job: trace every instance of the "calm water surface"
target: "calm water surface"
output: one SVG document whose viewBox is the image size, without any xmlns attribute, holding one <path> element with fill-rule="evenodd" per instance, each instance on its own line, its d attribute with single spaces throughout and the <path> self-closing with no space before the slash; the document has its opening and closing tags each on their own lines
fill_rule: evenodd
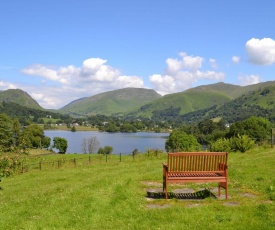
<svg viewBox="0 0 275 230">
<path fill-rule="evenodd" d="M 149 133 L 145 132 L 129 133 L 110 133 L 94 131 L 79 131 L 75 132 L 59 130 L 45 130 L 44 132 L 45 136 L 51 137 L 52 142 L 54 137 L 60 137 L 65 138 L 68 142 L 68 148 L 66 153 L 83 153 L 83 140 L 88 139 L 92 137 L 96 137 L 100 143 L 100 147 L 109 146 L 113 146 L 113 153 L 116 154 L 122 153 L 123 154 L 128 154 L 132 153 L 134 149 L 138 149 L 140 152 L 144 152 L 147 149 L 153 148 L 154 149 L 165 150 L 165 142 L 170 133 Z"/>
</svg>

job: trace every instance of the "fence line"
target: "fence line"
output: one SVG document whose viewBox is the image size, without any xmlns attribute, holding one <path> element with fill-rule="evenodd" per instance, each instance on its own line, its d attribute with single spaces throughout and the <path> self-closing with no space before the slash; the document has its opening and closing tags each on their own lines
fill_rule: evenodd
<svg viewBox="0 0 275 230">
<path fill-rule="evenodd" d="M 43 162 L 42 160 L 38 162 L 34 163 L 24 164 L 23 162 L 19 167 L 19 173 L 23 173 L 28 172 L 31 170 L 40 170 L 40 171 L 46 168 L 56 168 L 58 169 L 65 165 L 72 165 L 75 167 L 79 165 L 79 166 L 92 164 L 101 163 L 104 161 L 106 163 L 110 163 L 126 161 L 133 161 L 141 159 L 147 159 L 150 157 L 155 157 L 155 158 L 159 157 L 162 153 L 157 151 L 153 152 L 147 152 L 149 153 L 141 154 L 136 154 L 122 155 L 121 153 L 118 155 L 111 154 L 99 155 L 94 155 L 94 157 L 91 157 L 91 155 L 84 157 L 77 157 L 79 158 L 74 157 L 73 159 L 59 159 L 52 161 Z"/>
</svg>

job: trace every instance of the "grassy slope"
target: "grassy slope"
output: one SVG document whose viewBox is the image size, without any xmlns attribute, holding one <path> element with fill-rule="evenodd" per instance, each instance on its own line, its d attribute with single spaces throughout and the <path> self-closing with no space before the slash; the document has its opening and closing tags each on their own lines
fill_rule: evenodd
<svg viewBox="0 0 275 230">
<path fill-rule="evenodd" d="M 0 91 L 0 101 L 12 102 L 31 108 L 38 109 L 42 109 L 42 108 L 30 95 L 23 91 L 19 89 L 8 89 L 10 90 Z"/>
<path fill-rule="evenodd" d="M 230 200 L 226 201 L 209 198 L 202 200 L 181 201 L 173 199 L 167 201 L 162 199 L 146 200 L 146 189 L 154 187 L 161 188 L 162 174 L 162 167 L 161 162 L 166 161 L 166 156 L 146 159 L 142 156 L 134 161 L 126 155 L 122 162 L 115 156 L 111 156 L 109 163 L 105 163 L 104 159 L 99 163 L 74 167 L 70 165 L 65 165 L 60 169 L 46 168 L 41 171 L 33 170 L 23 174 L 4 179 L 1 183 L 0 198 L 1 211 L 0 228 L 5 229 L 212 229 L 275 229 L 275 204 L 269 198 L 265 190 L 271 186 L 275 187 L 274 171 L 275 157 L 273 148 L 262 150 L 256 149 L 252 152 L 243 154 L 237 153 L 231 153 L 229 157 L 229 176 L 230 180 L 229 187 Z M 201 185 L 194 184 L 187 187 L 215 187 L 215 184 Z M 62 156 L 54 155 L 44 158 L 52 160 Z M 92 155 L 92 163 L 99 159 L 99 155 Z M 253 198 L 242 196 L 246 193 L 255 194 Z M 78 157 L 74 155 L 66 155 L 61 157 L 69 158 Z M 148 185 L 147 181 L 160 183 L 155 185 Z M 158 208 L 149 208 L 153 203 Z M 226 205 L 227 201 L 234 205 Z M 169 207 L 164 208 L 167 203 Z"/>
<path fill-rule="evenodd" d="M 139 109 L 135 114 L 142 116 L 151 116 L 154 110 L 162 110 L 172 108 L 170 107 L 177 108 L 181 107 L 180 114 L 185 114 L 201 109 L 212 107 L 214 105 L 222 104 L 231 101 L 230 97 L 222 93 L 218 92 L 198 92 L 190 91 L 188 92 L 184 92 L 172 94 L 163 97 L 163 98 L 159 99 L 148 105 L 146 105 L 146 109 Z"/>
<path fill-rule="evenodd" d="M 70 103 L 58 111 L 65 112 L 83 114 L 89 114 L 87 115 L 95 114 L 99 114 L 110 115 L 114 113 L 122 113 L 136 109 L 145 104 L 153 101 L 161 96 L 152 90 L 135 88 L 124 88 L 126 89 L 115 90 L 100 94 Z"/>
</svg>

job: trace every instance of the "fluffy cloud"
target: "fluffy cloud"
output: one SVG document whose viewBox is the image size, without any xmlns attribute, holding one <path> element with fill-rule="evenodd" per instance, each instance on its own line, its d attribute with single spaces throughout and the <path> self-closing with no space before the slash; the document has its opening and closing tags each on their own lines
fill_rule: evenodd
<svg viewBox="0 0 275 230">
<path fill-rule="evenodd" d="M 233 56 L 232 58 L 232 62 L 237 64 L 240 63 L 241 58 L 238 56 Z"/>
<path fill-rule="evenodd" d="M 239 80 L 241 85 L 243 86 L 255 84 L 260 83 L 260 76 L 256 75 L 247 75 L 243 76 L 239 76 L 238 79 Z"/>
<path fill-rule="evenodd" d="M 14 89 L 18 88 L 13 84 L 8 82 L 2 81 L 0 81 L 0 90 Z"/>
<path fill-rule="evenodd" d="M 259 65 L 270 65 L 275 63 L 275 42 L 274 40 L 270 38 L 266 38 L 260 39 L 253 38 L 248 41 L 247 42 L 245 46 L 246 52 L 248 56 L 248 60 L 253 63 Z"/>
<path fill-rule="evenodd" d="M 218 67 L 217 63 L 215 59 L 211 58 L 209 61 L 210 64 L 213 69 L 217 69 Z"/>
<path fill-rule="evenodd" d="M 76 99 L 116 89 L 130 87 L 144 87 L 144 83 L 141 77 L 135 76 L 125 76 L 121 74 L 119 70 L 106 64 L 108 61 L 98 58 L 91 58 L 83 61 L 82 67 L 77 67 L 72 65 L 55 68 L 38 64 L 39 65 L 33 65 L 27 68 L 21 70 L 21 72 L 27 75 L 43 78 L 41 87 L 35 87 L 27 86 L 28 92 L 32 92 L 31 96 L 38 101 L 41 106 L 45 108 L 58 108 Z M 56 84 L 47 84 L 50 82 Z"/>
<path fill-rule="evenodd" d="M 207 71 L 201 70 L 204 60 L 204 58 L 197 56 L 189 56 L 185 53 L 180 53 L 181 59 L 177 59 L 169 58 L 166 61 L 167 66 L 166 71 L 163 75 L 155 74 L 148 77 L 152 85 L 154 86 L 155 90 L 164 95 L 165 94 L 183 91 L 184 90 L 193 86 L 193 84 L 200 80 L 211 80 L 220 81 L 224 79 L 224 73 L 220 72 L 211 71 Z M 215 59 L 210 59 L 209 61 L 211 65 L 217 67 Z"/>
</svg>

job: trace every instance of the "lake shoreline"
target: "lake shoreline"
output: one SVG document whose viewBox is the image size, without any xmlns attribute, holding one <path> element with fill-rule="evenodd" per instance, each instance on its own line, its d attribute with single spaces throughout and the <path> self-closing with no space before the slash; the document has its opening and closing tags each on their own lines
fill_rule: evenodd
<svg viewBox="0 0 275 230">
<path fill-rule="evenodd" d="M 66 153 L 84 153 L 89 148 L 85 147 L 85 142 L 87 145 L 89 139 L 92 137 L 96 137 L 100 144 L 100 147 L 109 146 L 113 146 L 113 154 L 131 154 L 136 148 L 140 152 L 144 152 L 148 150 L 148 149 L 165 150 L 165 140 L 169 137 L 170 133 L 141 132 L 131 133 L 124 133 L 120 132 L 112 133 L 97 131 L 80 131 L 72 132 L 68 130 L 60 130 L 56 129 L 54 130 L 44 130 L 45 136 L 51 137 L 51 145 L 53 145 L 53 138 L 58 137 L 65 138 L 68 142 L 68 148 Z"/>
</svg>

